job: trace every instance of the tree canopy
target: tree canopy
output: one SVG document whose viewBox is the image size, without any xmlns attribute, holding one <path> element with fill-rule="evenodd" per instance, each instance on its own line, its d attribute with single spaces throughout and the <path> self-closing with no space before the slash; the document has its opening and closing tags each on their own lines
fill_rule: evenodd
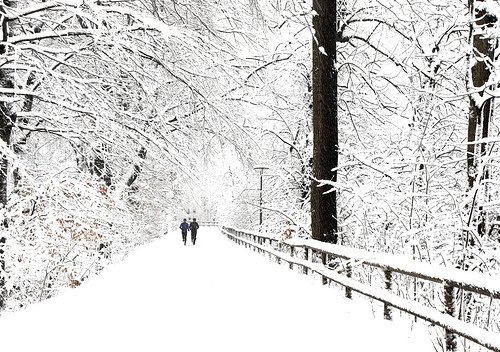
<svg viewBox="0 0 500 352">
<path fill-rule="evenodd" d="M 291 224 L 297 228 L 297 235 L 335 242 L 343 245 L 405 255 L 413 259 L 497 274 L 500 216 L 497 205 L 498 126 L 495 122 L 499 4 L 485 0 L 427 2 L 390 0 L 306 1 L 299 0 L 173 1 L 45 1 L 4 1 L 0 7 L 2 36 L 0 47 L 0 197 L 2 224 L 0 228 L 0 305 L 11 309 L 52 296 L 61 286 L 76 285 L 146 241 L 163 234 L 185 216 L 278 234 Z"/>
</svg>

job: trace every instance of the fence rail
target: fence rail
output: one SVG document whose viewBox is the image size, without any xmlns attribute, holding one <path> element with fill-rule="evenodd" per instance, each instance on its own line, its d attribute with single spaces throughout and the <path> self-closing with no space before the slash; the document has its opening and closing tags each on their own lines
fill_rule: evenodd
<svg viewBox="0 0 500 352">
<path fill-rule="evenodd" d="M 217 221 L 200 221 L 199 224 L 201 226 L 219 226 L 219 222 Z"/>
<path fill-rule="evenodd" d="M 286 261 L 292 270 L 294 265 L 301 267 L 304 274 L 315 273 L 321 275 L 323 284 L 332 281 L 344 287 L 346 297 L 351 298 L 354 291 L 384 303 L 384 318 L 390 320 L 392 316 L 392 309 L 396 308 L 417 317 L 442 327 L 445 331 L 445 345 L 446 351 L 455 352 L 457 348 L 457 335 L 465 338 L 496 352 L 500 352 L 500 334 L 491 332 L 461 320 L 455 317 L 457 289 L 488 296 L 492 299 L 500 299 L 500 280 L 484 275 L 467 272 L 452 268 L 443 268 L 394 256 L 384 253 L 375 253 L 321 242 L 310 239 L 294 239 L 281 242 L 277 239 L 259 233 L 231 228 L 223 227 L 222 232 L 229 238 L 238 243 L 275 257 L 278 262 Z M 392 292 L 393 272 L 442 285 L 442 290 L 444 298 L 443 313 L 435 308 L 425 306 L 419 303 L 399 296 Z M 367 265 L 382 270 L 384 279 L 384 288 L 377 288 L 352 279 L 353 263 Z M 327 266 L 328 261 L 333 257 L 347 259 L 347 265 L 339 272 L 333 270 Z M 312 260 L 314 255 L 321 258 L 321 262 L 315 264 Z M 301 250 L 302 257 L 298 257 Z"/>
</svg>

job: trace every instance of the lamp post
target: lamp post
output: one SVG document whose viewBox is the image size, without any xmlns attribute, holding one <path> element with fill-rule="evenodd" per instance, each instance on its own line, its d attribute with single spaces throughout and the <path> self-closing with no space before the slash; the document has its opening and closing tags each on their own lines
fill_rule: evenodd
<svg viewBox="0 0 500 352">
<path fill-rule="evenodd" d="M 269 168 L 265 166 L 255 166 L 254 169 L 260 171 L 260 189 L 259 187 L 260 195 L 260 199 L 259 218 L 259 225 L 262 225 L 263 221 L 262 206 L 263 200 L 262 196 L 263 184 L 263 171 Z"/>
</svg>

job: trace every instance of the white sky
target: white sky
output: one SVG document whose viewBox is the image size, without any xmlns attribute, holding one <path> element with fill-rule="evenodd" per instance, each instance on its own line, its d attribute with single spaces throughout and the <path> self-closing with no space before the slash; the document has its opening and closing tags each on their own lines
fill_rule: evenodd
<svg viewBox="0 0 500 352">
<path fill-rule="evenodd" d="M 231 242 L 221 235 L 216 228 L 203 228 L 199 230 L 197 246 L 182 245 L 180 231 L 172 230 L 164 237 L 138 249 L 123 262 L 111 266 L 98 277 L 88 280 L 78 288 L 65 290 L 57 297 L 30 307 L 21 312 L 4 315 L 0 320 L 1 352 L 40 351 L 44 352 L 71 351 L 113 352 L 196 351 L 305 351 L 310 350 L 341 351 L 430 352 L 434 350 L 425 329 L 411 331 L 405 324 L 384 321 L 378 311 L 375 319 L 371 308 L 357 295 L 354 301 L 344 299 L 341 292 L 320 285 L 318 281 L 291 271 L 285 266 L 272 263 L 264 257 Z"/>
</svg>

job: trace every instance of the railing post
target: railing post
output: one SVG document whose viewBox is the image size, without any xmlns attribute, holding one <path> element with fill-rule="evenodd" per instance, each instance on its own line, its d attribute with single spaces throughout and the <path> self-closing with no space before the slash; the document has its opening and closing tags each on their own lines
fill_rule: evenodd
<svg viewBox="0 0 500 352">
<path fill-rule="evenodd" d="M 290 245 L 290 255 L 293 259 L 295 250 L 294 246 Z M 293 269 L 293 264 L 291 261 L 289 264 L 289 268 L 292 269 Z"/>
<path fill-rule="evenodd" d="M 455 295 L 456 291 L 454 286 L 452 286 L 450 282 L 446 281 L 444 283 L 444 293 L 445 313 L 451 316 L 455 316 Z M 455 352 L 457 349 L 457 343 L 456 334 L 449 330 L 445 328 L 445 343 L 447 352 Z"/>
<path fill-rule="evenodd" d="M 308 261 L 309 259 L 309 249 L 307 247 L 303 247 L 304 249 L 304 261 Z M 307 275 L 308 273 L 308 267 L 304 266 L 303 269 L 303 274 Z"/>
<path fill-rule="evenodd" d="M 322 252 L 321 253 L 321 260 L 323 265 L 326 266 L 326 261 L 327 257 L 326 253 Z M 326 276 L 322 275 L 322 284 L 324 285 L 328 284 L 328 280 Z"/>
<path fill-rule="evenodd" d="M 273 246 L 273 240 L 275 240 L 276 239 L 270 239 L 270 244 L 271 248 L 277 251 L 281 249 L 281 245 L 279 241 L 276 240 L 276 245 L 277 246 Z M 276 263 L 281 264 L 281 262 L 280 258 L 276 255 L 274 255 Z"/>
<path fill-rule="evenodd" d="M 346 262 L 346 276 L 349 278 L 353 277 L 352 276 L 352 270 L 351 261 L 348 259 Z M 345 297 L 349 299 L 352 299 L 352 290 L 350 287 L 346 287 L 345 292 Z"/>
<path fill-rule="evenodd" d="M 392 271 L 385 269 L 384 272 L 385 282 L 385 286 L 386 290 L 391 291 L 392 289 Z M 386 302 L 384 302 L 384 319 L 388 320 L 392 320 L 391 308 L 389 304 Z"/>
<path fill-rule="evenodd" d="M 269 246 L 272 250 L 273 246 L 272 248 L 272 242 L 271 238 L 268 238 L 269 242 Z M 267 252 L 269 253 L 269 260 L 273 260 L 271 259 L 273 258 L 271 252 Z"/>
</svg>

